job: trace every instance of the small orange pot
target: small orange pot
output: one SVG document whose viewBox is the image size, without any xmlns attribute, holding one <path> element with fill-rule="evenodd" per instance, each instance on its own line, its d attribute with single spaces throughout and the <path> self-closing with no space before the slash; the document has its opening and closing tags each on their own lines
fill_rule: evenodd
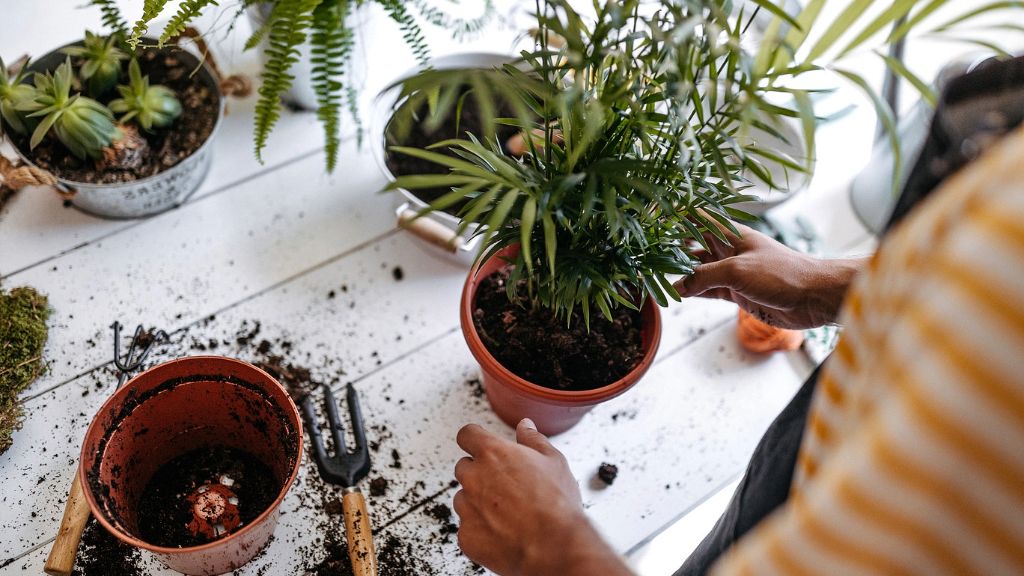
<svg viewBox="0 0 1024 576">
<path fill-rule="evenodd" d="M 527 417 L 534 421 L 539 431 L 547 435 L 559 434 L 576 425 L 595 405 L 619 396 L 639 381 L 652 364 L 661 339 L 661 322 L 659 308 L 650 298 L 641 306 L 643 357 L 636 367 L 624 377 L 603 387 L 582 391 L 557 390 L 532 383 L 518 376 L 499 363 L 485 347 L 473 323 L 473 313 L 479 282 L 507 265 L 506 259 L 516 256 L 520 247 L 511 246 L 471 270 L 463 289 L 460 307 L 460 320 L 463 334 L 471 352 L 481 366 L 483 385 L 491 407 L 502 420 L 513 427 L 522 419 Z"/>
<path fill-rule="evenodd" d="M 154 552 L 169 568 L 192 575 L 212 575 L 232 571 L 252 559 L 268 542 L 278 519 L 280 504 L 298 474 L 302 452 L 302 425 L 297 409 L 285 389 L 267 373 L 245 362 L 224 357 L 198 356 L 171 361 L 152 368 L 135 377 L 108 399 L 88 428 L 81 452 L 80 480 L 93 516 L 110 532 L 125 543 Z M 203 545 L 181 548 L 154 546 L 138 538 L 138 510 L 142 492 L 160 466 L 187 452 L 214 444 L 246 451 L 265 463 L 282 486 L 274 502 L 253 521 L 229 535 Z"/>
</svg>

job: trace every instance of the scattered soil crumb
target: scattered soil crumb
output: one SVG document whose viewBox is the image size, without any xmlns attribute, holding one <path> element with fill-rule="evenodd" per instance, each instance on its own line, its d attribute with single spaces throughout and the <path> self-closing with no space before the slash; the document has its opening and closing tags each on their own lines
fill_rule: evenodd
<svg viewBox="0 0 1024 576">
<path fill-rule="evenodd" d="M 389 481 L 383 477 L 376 477 L 369 482 L 369 492 L 371 496 L 376 497 L 384 496 L 388 492 Z"/>
<path fill-rule="evenodd" d="M 619 471 L 616 465 L 608 463 L 602 463 L 599 467 L 597 473 L 598 478 L 608 485 L 612 485 L 616 479 Z"/>
<path fill-rule="evenodd" d="M 141 557 L 139 550 L 129 545 L 122 543 L 99 524 L 95 518 L 91 518 L 85 528 L 79 547 L 73 575 L 82 576 L 141 576 L 145 573 L 140 565 Z"/>
</svg>

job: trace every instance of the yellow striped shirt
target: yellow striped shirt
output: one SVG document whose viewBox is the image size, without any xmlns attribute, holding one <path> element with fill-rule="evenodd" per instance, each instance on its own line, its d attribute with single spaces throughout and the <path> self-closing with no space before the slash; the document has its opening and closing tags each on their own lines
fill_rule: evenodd
<svg viewBox="0 0 1024 576">
<path fill-rule="evenodd" d="M 715 566 L 714 575 L 751 574 L 1024 575 L 1024 129 L 1019 129 L 948 181 L 890 234 L 866 270 L 852 285 L 841 315 L 846 328 L 836 350 L 823 370 L 802 442 L 790 501 L 743 539 Z"/>
</svg>

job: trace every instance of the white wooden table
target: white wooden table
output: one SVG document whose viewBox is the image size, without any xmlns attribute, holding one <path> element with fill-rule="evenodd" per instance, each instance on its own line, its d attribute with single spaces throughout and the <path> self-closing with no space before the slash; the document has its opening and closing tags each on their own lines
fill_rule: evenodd
<svg viewBox="0 0 1024 576">
<path fill-rule="evenodd" d="M 52 192 L 24 189 L 0 214 L 0 273 L 7 288 L 28 283 L 48 295 L 53 311 L 45 354 L 50 370 L 24 393 L 26 419 L 10 450 L 0 458 L 0 574 L 38 574 L 58 524 L 83 434 L 94 412 L 115 388 L 109 324 L 158 326 L 172 333 L 172 343 L 156 348 L 150 363 L 198 353 L 195 342 L 220 341 L 216 353 L 253 360 L 255 348 L 236 344 L 237 333 L 259 321 L 261 340 L 293 343 L 285 358 L 312 370 L 314 379 L 339 387 L 352 381 L 360 392 L 372 439 L 379 442 L 371 475 L 389 479 L 387 494 L 369 501 L 378 540 L 389 534 L 426 543 L 425 559 L 437 574 L 462 574 L 473 570 L 452 539 L 438 536 L 441 525 L 422 511 L 437 503 L 451 504 L 453 463 L 461 456 L 453 437 L 461 425 L 472 421 L 511 436 L 474 390 L 477 368 L 458 330 L 457 303 L 466 269 L 428 255 L 415 239 L 395 228 L 392 196 L 377 193 L 385 181 L 367 148 L 357 148 L 349 125 L 339 165 L 333 176 L 324 174 L 321 133 L 313 113 L 285 113 L 274 132 L 262 166 L 253 159 L 250 134 L 254 98 L 233 102 L 216 139 L 213 169 L 199 191 L 182 207 L 142 221 L 107 221 L 64 208 Z M 734 305 L 693 299 L 664 309 L 664 334 L 656 363 L 642 382 L 625 395 L 596 408 L 578 427 L 556 438 L 582 487 L 588 514 L 617 551 L 628 552 L 738 475 L 762 432 L 812 368 L 801 352 L 756 357 L 740 350 L 735 337 Z M 829 253 L 868 251 L 872 243 L 850 214 L 844 184 L 866 158 L 871 132 L 863 127 L 866 112 L 857 111 L 841 126 L 822 129 L 822 146 L 842 141 L 846 157 L 820 162 L 827 176 L 780 211 L 786 218 L 798 213 L 815 223 Z M 304 558 L 324 536 L 309 528 L 326 522 L 319 486 L 310 485 L 315 470 L 307 456 L 299 480 L 283 503 L 283 515 L 270 548 L 238 574 L 302 574 Z M 28 18 L 0 37 L 0 53 L 10 60 L 26 51 L 38 55 L 100 25 L 95 10 L 74 10 L 77 0 L 48 3 L 45 23 Z M 374 93 L 414 63 L 393 27 L 371 11 L 362 32 L 363 111 Z M 436 54 L 474 49 L 509 50 L 515 31 L 497 30 L 461 46 L 432 31 Z M 258 74 L 257 57 L 236 50 L 245 25 L 220 45 L 221 65 L 230 70 Z M 605 488 L 592 480 L 601 462 L 617 463 L 621 471 L 614 485 Z M 7 22 L 42 8 L 4 5 Z M 153 575 L 170 572 L 147 558 Z M 391 468 L 393 450 L 400 455 L 401 469 Z"/>
</svg>

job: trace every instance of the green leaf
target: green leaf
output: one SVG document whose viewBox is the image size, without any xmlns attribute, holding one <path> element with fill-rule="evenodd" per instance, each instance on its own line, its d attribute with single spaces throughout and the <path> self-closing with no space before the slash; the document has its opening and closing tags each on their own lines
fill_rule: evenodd
<svg viewBox="0 0 1024 576">
<path fill-rule="evenodd" d="M 893 0 L 892 5 L 880 14 L 863 28 L 860 33 L 843 48 L 836 58 L 841 58 L 857 48 L 867 40 L 881 31 L 884 27 L 905 16 L 919 0 Z"/>
<path fill-rule="evenodd" d="M 899 144 L 899 136 L 893 112 L 879 94 L 875 92 L 863 77 L 851 71 L 836 68 L 835 72 L 846 78 L 856 85 L 871 101 L 889 139 L 894 159 L 891 185 L 894 192 L 898 187 L 900 174 L 902 169 L 902 162 Z"/>
<path fill-rule="evenodd" d="M 535 222 L 537 210 L 537 203 L 535 199 L 531 198 L 527 198 L 524 203 L 521 216 L 520 229 L 520 237 L 521 251 L 527 267 L 528 273 L 533 275 L 533 265 L 531 247 L 532 232 Z"/>
<path fill-rule="evenodd" d="M 806 57 L 806 61 L 814 61 L 822 55 L 842 36 L 849 31 L 858 19 L 865 14 L 870 7 L 874 4 L 875 0 L 853 0 L 836 18 L 814 44 Z"/>
<path fill-rule="evenodd" d="M 933 87 L 927 83 L 923 81 L 906 67 L 902 61 L 887 55 L 879 53 L 878 55 L 883 59 L 888 67 L 913 85 L 913 86 L 925 101 L 933 108 L 937 105 L 937 95 Z"/>
</svg>

